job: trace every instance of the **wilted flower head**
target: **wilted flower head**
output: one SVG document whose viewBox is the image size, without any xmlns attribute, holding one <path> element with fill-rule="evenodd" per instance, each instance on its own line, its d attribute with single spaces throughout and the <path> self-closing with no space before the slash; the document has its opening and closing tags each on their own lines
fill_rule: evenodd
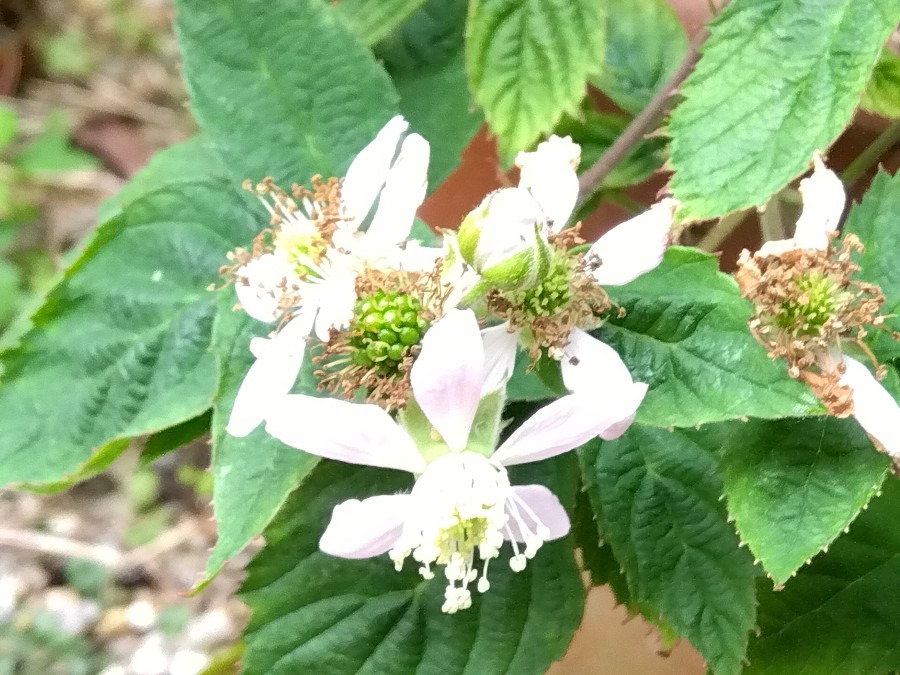
<svg viewBox="0 0 900 675">
<path fill-rule="evenodd" d="M 742 252 L 736 277 L 742 293 L 754 304 L 755 311 L 749 322 L 750 330 L 774 358 L 785 357 L 790 376 L 807 383 L 833 416 L 844 417 L 853 414 L 870 435 L 898 462 L 900 458 L 900 407 L 863 364 L 843 354 L 844 342 L 854 344 L 870 355 L 864 339 L 870 327 L 883 328 L 884 317 L 879 313 L 884 297 L 879 286 L 854 278 L 859 269 L 852 256 L 863 251 L 863 246 L 853 234 L 846 234 L 838 241 L 836 232 L 845 203 L 844 188 L 837 176 L 826 167 L 819 152 L 813 156 L 814 174 L 800 182 L 803 207 L 793 238 L 765 243 L 757 253 Z"/>
</svg>

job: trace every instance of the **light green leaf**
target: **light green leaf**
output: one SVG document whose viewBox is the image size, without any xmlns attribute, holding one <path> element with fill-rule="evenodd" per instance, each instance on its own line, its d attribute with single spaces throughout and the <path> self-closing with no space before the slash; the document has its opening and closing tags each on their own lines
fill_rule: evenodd
<svg viewBox="0 0 900 675">
<path fill-rule="evenodd" d="M 153 192 L 133 202 L 128 209 L 99 228 L 86 248 L 33 318 L 34 326 L 17 347 L 4 355 L 0 393 L 0 437 L 0 482 L 54 482 L 87 468 L 100 469 L 123 448 L 129 437 L 159 431 L 197 416 L 210 407 L 216 384 L 216 368 L 209 346 L 216 297 L 205 289 L 215 279 L 225 251 L 251 237 L 258 227 L 256 215 L 247 211 L 239 193 L 231 192 L 215 179 L 196 178 L 192 183 Z"/>
<path fill-rule="evenodd" d="M 734 426 L 734 432 L 724 448 L 723 466 L 728 507 L 739 534 L 778 586 L 785 583 L 794 572 L 834 540 L 853 520 L 882 484 L 889 465 L 888 458 L 875 450 L 871 442 L 854 421 L 823 417 L 819 419 L 780 421 L 755 421 Z"/>
<path fill-rule="evenodd" d="M 755 617 L 754 570 L 749 554 L 738 546 L 737 536 L 726 522 L 721 498 L 722 482 L 712 455 L 692 437 L 699 432 L 670 431 L 633 426 L 618 441 L 589 443 L 580 452 L 586 488 L 598 515 L 601 532 L 625 570 L 632 597 L 644 610 L 655 606 L 664 621 L 692 642 L 717 674 L 738 674 Z"/>
<path fill-rule="evenodd" d="M 681 203 L 684 218 L 708 218 L 753 205 L 763 205 L 772 194 L 808 168 L 814 150 L 827 148 L 849 122 L 883 44 L 900 19 L 899 0 L 735 0 L 727 5 L 712 23 L 700 62 L 681 90 L 686 100 L 673 111 L 669 128 L 671 139 L 671 164 L 676 171 L 669 186 Z"/>
<path fill-rule="evenodd" d="M 313 175 L 341 176 L 356 153 L 364 147 L 395 111 L 397 96 L 385 72 L 339 17 L 335 8 L 319 0 L 177 0 L 176 24 L 192 108 L 212 149 L 220 155 L 237 185 L 243 179 L 273 176 L 277 182 L 305 182 Z"/>
<path fill-rule="evenodd" d="M 21 299 L 21 284 L 20 273 L 16 265 L 0 256 L 0 333 L 6 325 L 8 321 L 12 318 Z"/>
<path fill-rule="evenodd" d="M 900 56 L 886 47 L 882 52 L 863 95 L 861 107 L 889 118 L 900 118 Z"/>
<path fill-rule="evenodd" d="M 46 117 L 43 132 L 32 140 L 14 157 L 13 164 L 17 169 L 27 174 L 71 171 L 99 167 L 99 161 L 92 155 L 71 145 L 69 137 L 69 129 L 64 113 L 56 111 Z"/>
<path fill-rule="evenodd" d="M 483 109 L 491 129 L 498 137 L 501 156 L 509 161 L 517 151 L 530 147 L 542 134 L 551 130 L 564 112 L 575 112 L 584 95 L 587 77 L 601 68 L 605 28 L 605 4 L 596 0 L 472 0 L 469 5 L 466 42 L 466 63 L 472 91 L 477 102 Z"/>
<path fill-rule="evenodd" d="M 622 319 L 614 311 L 594 335 L 618 350 L 636 381 L 649 383 L 649 391 L 638 412 L 637 421 L 654 426 L 688 426 L 749 416 L 768 418 L 800 416 L 821 410 L 820 404 L 807 387 L 790 378 L 783 362 L 770 360 L 764 349 L 751 336 L 746 324 L 751 312 L 750 304 L 741 298 L 734 280 L 718 271 L 716 257 L 693 249 L 671 247 L 659 267 L 624 286 L 607 288 L 612 300 L 626 311 Z"/>
<path fill-rule="evenodd" d="M 8 145 L 15 137 L 18 130 L 18 115 L 14 109 L 6 105 L 0 105 L 0 150 Z"/>
<path fill-rule="evenodd" d="M 428 0 L 402 26 L 377 47 L 376 52 L 383 60 L 400 95 L 400 111 L 410 122 L 411 128 L 424 136 L 431 145 L 431 158 L 428 175 L 429 189 L 434 189 L 459 165 L 461 153 L 483 122 L 483 116 L 470 100 L 463 53 L 463 36 L 467 4 L 465 0 Z"/>
<path fill-rule="evenodd" d="M 367 45 L 374 45 L 407 19 L 411 14 L 423 4 L 423 0 L 341 0 L 334 4 L 339 14 L 348 24 L 356 35 Z"/>
<path fill-rule="evenodd" d="M 237 392 L 254 358 L 249 349 L 249 342 L 254 337 L 267 335 L 273 327 L 254 320 L 244 312 L 231 310 L 235 300 L 232 289 L 223 289 L 213 333 L 212 349 L 216 355 L 220 372 L 219 388 L 216 398 L 212 423 L 213 443 L 212 473 L 213 477 L 213 507 L 218 527 L 216 544 L 208 559 L 203 584 L 217 574 L 224 563 L 264 529 L 295 487 L 316 465 L 318 458 L 287 446 L 265 432 L 262 426 L 244 438 L 228 435 L 225 430 Z M 311 362 L 307 358 L 305 369 L 295 390 L 299 393 L 314 393 L 315 385 Z"/>
<path fill-rule="evenodd" d="M 897 517 L 900 512 L 900 487 L 896 478 L 888 478 L 884 491 L 829 550 L 787 583 L 784 590 L 776 591 L 761 582 L 759 590 L 759 634 L 750 642 L 747 675 L 795 675 L 799 673 L 840 673 L 844 675 L 864 675 L 893 672 L 900 669 L 900 643 L 897 639 L 897 628 L 900 624 L 900 606 L 895 589 L 900 588 L 900 528 Z"/>
<path fill-rule="evenodd" d="M 544 544 L 522 573 L 513 573 L 504 554 L 490 565 L 491 588 L 486 594 L 475 594 L 473 607 L 450 616 L 440 612 L 446 581 L 441 573 L 429 582 L 422 581 L 410 560 L 402 573 L 396 573 L 387 554 L 368 560 L 341 560 L 318 551 L 318 541 L 330 517 L 331 509 L 343 500 L 408 490 L 412 482 L 409 475 L 323 461 L 295 492 L 265 533 L 267 546 L 250 565 L 242 595 L 253 611 L 246 635 L 248 648 L 243 661 L 245 675 L 321 672 L 331 675 L 412 675 L 419 673 L 498 675 L 541 674 L 562 655 L 582 617 L 583 590 L 568 538 Z M 574 462 L 565 457 L 530 467 L 514 483 L 535 482 L 535 477 L 563 477 L 568 487 L 558 492 L 565 504 L 574 500 Z"/>
<path fill-rule="evenodd" d="M 633 114 L 641 111 L 683 58 L 687 47 L 687 38 L 681 23 L 669 3 L 664 0 L 607 0 L 607 31 L 604 64 L 600 73 L 591 79 L 591 83 L 606 94 L 623 109 Z"/>
</svg>

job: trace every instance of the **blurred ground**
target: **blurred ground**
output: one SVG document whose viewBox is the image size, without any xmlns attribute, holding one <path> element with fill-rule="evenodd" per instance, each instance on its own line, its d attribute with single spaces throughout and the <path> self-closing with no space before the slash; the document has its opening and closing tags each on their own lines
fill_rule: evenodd
<svg viewBox="0 0 900 675">
<path fill-rule="evenodd" d="M 209 666 L 211 673 L 229 673 L 240 651 L 233 647 L 248 612 L 233 596 L 253 546 L 193 599 L 183 595 L 197 580 L 216 534 L 209 507 L 208 443 L 203 439 L 144 466 L 137 448 L 127 451 L 108 473 L 55 496 L 0 490 L 0 674 L 51 675 L 192 675 Z M 66 253 L 94 226 L 99 202 L 116 191 L 157 149 L 191 136 L 195 127 L 187 112 L 168 0 L 6 0 L 0 7 L 0 104 L 14 111 L 15 123 L 9 142 L 4 145 L 4 120 L 0 114 L 0 334 L 11 317 L 29 307 L 64 265 Z M 550 670 L 553 675 L 689 675 L 705 672 L 701 657 L 684 641 L 662 656 L 657 629 L 617 607 L 606 588 L 589 593 L 585 619 L 565 659 Z M 487 191 L 503 183 L 491 141 L 483 130 L 465 153 L 463 166 L 427 200 L 420 214 L 433 226 L 452 227 Z M 840 163 L 871 141 L 881 122 L 864 118 L 843 138 L 835 155 Z M 672 0 L 688 30 L 694 32 L 710 15 L 708 0 Z M 594 234 L 629 216 L 621 206 L 606 203 L 589 220 Z M 753 244 L 759 233 L 750 221 L 725 248 L 723 263 L 733 260 L 740 246 Z M 638 203 L 650 204 L 667 179 L 660 175 L 628 192 Z M 599 106 L 611 105 L 598 96 Z"/>
</svg>

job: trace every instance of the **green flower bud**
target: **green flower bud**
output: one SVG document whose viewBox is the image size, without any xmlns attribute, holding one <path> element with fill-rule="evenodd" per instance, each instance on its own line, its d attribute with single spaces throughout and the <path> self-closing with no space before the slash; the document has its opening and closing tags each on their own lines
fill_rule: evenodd
<svg viewBox="0 0 900 675">
<path fill-rule="evenodd" d="M 459 228 L 457 240 L 461 257 L 490 285 L 505 291 L 522 290 L 533 287 L 540 283 L 548 271 L 551 254 L 551 248 L 543 233 L 545 221 L 541 208 L 528 191 L 518 188 L 505 188 L 488 195 L 482 203 L 465 218 Z"/>
</svg>

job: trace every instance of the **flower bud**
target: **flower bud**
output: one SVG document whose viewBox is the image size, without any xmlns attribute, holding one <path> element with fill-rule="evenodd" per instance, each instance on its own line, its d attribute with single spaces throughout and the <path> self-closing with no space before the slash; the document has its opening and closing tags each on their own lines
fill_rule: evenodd
<svg viewBox="0 0 900 675">
<path fill-rule="evenodd" d="M 522 290 L 533 287 L 542 281 L 548 270 L 551 250 L 544 233 L 546 223 L 541 208 L 528 191 L 520 188 L 507 188 L 493 192 L 463 220 L 458 233 L 459 250 L 462 258 L 478 272 L 484 281 L 501 290 Z"/>
</svg>

